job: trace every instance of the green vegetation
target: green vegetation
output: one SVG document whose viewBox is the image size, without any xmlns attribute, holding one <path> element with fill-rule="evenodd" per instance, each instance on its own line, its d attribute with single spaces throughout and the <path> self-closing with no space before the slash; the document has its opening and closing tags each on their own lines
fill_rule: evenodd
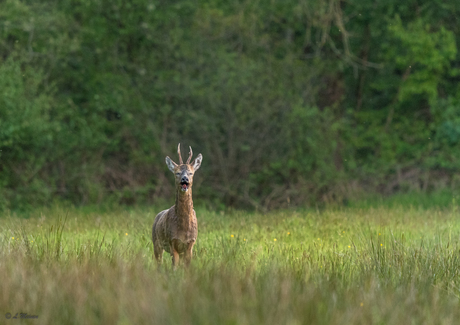
<svg viewBox="0 0 460 325">
<path fill-rule="evenodd" d="M 459 273 L 460 227 L 456 203 L 449 208 L 420 209 L 413 206 L 377 207 L 295 211 L 287 210 L 265 214 L 241 212 L 214 212 L 198 209 L 199 235 L 191 268 L 187 271 L 181 268 L 172 273 L 169 257 L 158 270 L 152 256 L 150 229 L 157 209 L 145 209 L 102 211 L 59 207 L 30 213 L 26 217 L 12 213 L 4 217 L 0 231 L 0 304 L 1 317 L 7 312 L 37 315 L 38 319 L 24 320 L 26 324 L 327 324 L 453 324 L 460 316 L 459 296 L 460 280 Z"/>
<path fill-rule="evenodd" d="M 164 162 L 165 155 L 174 155 L 178 141 L 204 155 L 199 196 L 214 208 L 221 204 L 241 208 L 264 209 L 310 206 L 357 197 L 365 193 L 389 194 L 416 191 L 429 192 L 441 189 L 459 190 L 460 99 L 459 78 L 460 2 L 437 0 L 349 0 L 265 1 L 173 0 L 74 0 L 52 1 L 4 0 L 0 5 L 0 209 L 32 208 L 47 205 L 56 200 L 80 205 L 110 202 L 126 205 L 144 204 L 171 197 L 171 189 Z"/>
<path fill-rule="evenodd" d="M 459 298 L 460 230 L 458 203 L 460 191 L 460 29 L 460 1 L 428 0 L 258 0 L 67 0 L 56 1 L 0 0 L 0 278 L 0 313 L 39 315 L 23 323 L 37 324 L 451 324 L 460 318 Z M 158 205 L 166 209 L 173 196 L 172 178 L 163 161 L 166 155 L 174 158 L 178 141 L 205 157 L 195 181 L 194 199 L 202 205 L 198 206 L 199 236 L 191 269 L 172 272 L 169 259 L 158 269 L 152 258 L 150 230 Z"/>
</svg>

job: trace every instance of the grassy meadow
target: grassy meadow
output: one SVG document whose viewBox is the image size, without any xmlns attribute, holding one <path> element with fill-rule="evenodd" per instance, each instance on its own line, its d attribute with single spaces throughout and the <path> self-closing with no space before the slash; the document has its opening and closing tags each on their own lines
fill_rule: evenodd
<svg viewBox="0 0 460 325">
<path fill-rule="evenodd" d="M 273 212 L 265 214 L 236 211 L 220 212 L 198 209 L 199 233 L 190 269 L 172 272 L 169 254 L 165 253 L 163 265 L 158 268 L 152 257 L 151 228 L 155 215 L 161 209 L 149 208 L 103 210 L 59 207 L 37 210 L 27 214 L 2 213 L 0 232 L 0 324 L 312 324 L 456 324 L 460 318 L 460 258 L 460 230 L 459 213 L 454 202 L 449 208 L 389 205 Z"/>
</svg>

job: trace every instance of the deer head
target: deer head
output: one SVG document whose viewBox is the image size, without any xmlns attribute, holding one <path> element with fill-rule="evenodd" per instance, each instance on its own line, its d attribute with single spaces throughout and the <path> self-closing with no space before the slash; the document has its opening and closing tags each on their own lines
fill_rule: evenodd
<svg viewBox="0 0 460 325">
<path fill-rule="evenodd" d="M 176 164 L 172 159 L 167 156 L 165 159 L 167 165 L 170 171 L 174 173 L 175 177 L 175 181 L 176 187 L 180 189 L 180 192 L 185 193 L 192 187 L 193 181 L 193 177 L 196 170 L 198 170 L 201 165 L 202 159 L 202 155 L 200 154 L 196 157 L 194 161 L 190 164 L 193 152 L 191 147 L 189 147 L 190 151 L 189 156 L 186 163 L 184 165 L 181 155 L 180 146 L 179 142 L 178 146 L 179 164 Z"/>
</svg>

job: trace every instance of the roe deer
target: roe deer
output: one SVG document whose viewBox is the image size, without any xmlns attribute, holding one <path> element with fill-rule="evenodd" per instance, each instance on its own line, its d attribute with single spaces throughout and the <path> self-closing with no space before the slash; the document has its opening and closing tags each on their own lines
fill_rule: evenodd
<svg viewBox="0 0 460 325">
<path fill-rule="evenodd" d="M 200 153 L 191 165 L 190 162 L 192 155 L 192 149 L 190 148 L 189 156 L 185 165 L 182 160 L 179 143 L 178 147 L 179 165 L 174 162 L 167 156 L 165 160 L 169 170 L 175 174 L 175 193 L 176 191 L 175 205 L 168 209 L 160 212 L 155 218 L 152 230 L 152 237 L 154 248 L 154 254 L 157 261 L 161 263 L 164 249 L 172 256 L 172 264 L 174 269 L 179 263 L 179 258 L 185 258 L 185 265 L 189 266 L 192 256 L 192 250 L 197 238 L 197 223 L 196 214 L 193 208 L 192 193 L 192 189 L 194 172 L 199 169 L 202 161 L 202 156 Z"/>
</svg>

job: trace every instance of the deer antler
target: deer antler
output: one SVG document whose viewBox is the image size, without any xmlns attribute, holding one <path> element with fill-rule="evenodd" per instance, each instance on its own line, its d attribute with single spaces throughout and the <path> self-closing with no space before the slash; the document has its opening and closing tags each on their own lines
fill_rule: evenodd
<svg viewBox="0 0 460 325">
<path fill-rule="evenodd" d="M 180 166 L 181 164 L 182 166 L 183 162 L 181 155 L 180 147 L 180 143 L 179 142 L 178 147 L 179 162 Z"/>
<path fill-rule="evenodd" d="M 186 164 L 189 164 L 191 160 L 193 153 L 191 146 L 189 146 L 190 152 L 189 151 L 189 156 L 187 160 Z"/>
</svg>

